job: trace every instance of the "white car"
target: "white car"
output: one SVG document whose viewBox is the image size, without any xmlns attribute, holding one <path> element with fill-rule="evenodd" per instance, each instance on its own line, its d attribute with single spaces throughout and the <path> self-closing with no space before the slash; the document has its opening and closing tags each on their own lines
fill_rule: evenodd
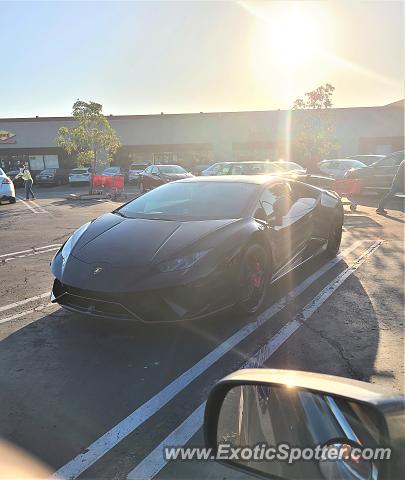
<svg viewBox="0 0 405 480">
<path fill-rule="evenodd" d="M 16 202 L 16 198 L 14 185 L 12 180 L 6 175 L 4 171 L 0 168 L 0 204 L 2 200 L 7 200 L 11 203 L 15 203 Z"/>
<path fill-rule="evenodd" d="M 148 164 L 144 164 L 132 163 L 129 168 L 128 177 L 129 182 L 138 182 L 140 178 L 140 174 L 148 167 Z"/>
<path fill-rule="evenodd" d="M 88 184 L 90 183 L 91 175 L 91 168 L 87 167 L 82 167 L 84 168 L 78 168 L 72 169 L 70 173 L 69 174 L 69 183 L 71 184 L 80 183 L 84 183 Z"/>
<path fill-rule="evenodd" d="M 343 178 L 348 171 L 354 169 L 358 169 L 366 167 L 366 165 L 358 160 L 348 159 L 333 159 L 329 160 L 324 160 L 318 163 L 319 170 L 324 174 L 336 178 Z"/>
<path fill-rule="evenodd" d="M 201 172 L 201 176 L 209 176 L 216 175 L 222 165 L 223 165 L 227 162 L 223 163 L 216 163 L 212 165 L 211 165 Z"/>
</svg>

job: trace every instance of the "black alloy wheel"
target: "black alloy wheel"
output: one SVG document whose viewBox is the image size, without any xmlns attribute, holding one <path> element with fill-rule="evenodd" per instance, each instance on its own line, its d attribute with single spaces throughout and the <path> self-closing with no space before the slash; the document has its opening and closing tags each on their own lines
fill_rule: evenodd
<svg viewBox="0 0 405 480">
<path fill-rule="evenodd" d="M 269 264 L 268 255 L 261 245 L 256 243 L 250 245 L 244 253 L 241 264 L 239 280 L 238 297 L 238 309 L 241 309 L 243 313 L 251 314 L 257 312 L 260 308 L 265 298 L 267 290 L 269 278 Z"/>
<path fill-rule="evenodd" d="M 341 242 L 342 235 L 343 219 L 343 214 L 339 213 L 334 217 L 331 223 L 327 242 L 326 253 L 327 257 L 332 258 L 338 254 Z"/>
</svg>

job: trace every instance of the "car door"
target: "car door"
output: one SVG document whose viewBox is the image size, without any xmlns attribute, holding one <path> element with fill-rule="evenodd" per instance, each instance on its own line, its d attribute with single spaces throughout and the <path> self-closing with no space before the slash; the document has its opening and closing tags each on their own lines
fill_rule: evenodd
<svg viewBox="0 0 405 480">
<path fill-rule="evenodd" d="M 163 183 L 162 182 L 160 175 L 159 168 L 156 166 L 152 166 L 150 176 L 150 180 L 152 188 L 155 188 Z"/>
<path fill-rule="evenodd" d="M 276 277 L 281 275 L 301 262 L 308 254 L 308 249 L 312 235 L 313 217 L 314 211 L 317 201 L 316 195 L 310 195 L 298 188 L 299 182 L 291 182 L 279 182 L 269 187 L 262 195 L 259 203 L 266 213 L 268 220 L 269 228 L 267 231 L 272 248 L 273 261 Z M 276 202 L 284 205 L 284 211 L 280 212 L 275 206 Z"/>
</svg>

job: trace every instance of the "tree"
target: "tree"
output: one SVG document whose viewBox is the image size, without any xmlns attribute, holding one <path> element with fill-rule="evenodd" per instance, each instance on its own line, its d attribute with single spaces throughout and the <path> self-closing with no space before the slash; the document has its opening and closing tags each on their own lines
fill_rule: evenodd
<svg viewBox="0 0 405 480">
<path fill-rule="evenodd" d="M 316 170 L 316 165 L 320 160 L 336 153 L 338 145 L 335 135 L 335 126 L 332 111 L 331 113 L 332 101 L 332 96 L 335 89 L 330 83 L 318 87 L 314 90 L 305 94 L 305 97 L 296 99 L 293 105 L 293 110 L 297 111 L 302 110 L 306 112 L 298 112 L 294 114 L 293 119 L 294 124 L 293 147 L 296 158 L 302 159 L 310 171 Z"/>
<path fill-rule="evenodd" d="M 98 164 L 104 164 L 111 160 L 113 156 L 121 145 L 119 138 L 115 130 L 111 126 L 102 112 L 102 105 L 91 101 L 87 102 L 78 100 L 73 104 L 73 116 L 77 123 L 72 127 L 60 127 L 58 131 L 58 135 L 55 140 L 57 145 L 64 149 L 70 155 L 75 153 L 78 167 L 91 164 L 93 174 L 95 173 Z M 90 193 L 92 193 L 92 186 L 90 183 Z"/>
</svg>

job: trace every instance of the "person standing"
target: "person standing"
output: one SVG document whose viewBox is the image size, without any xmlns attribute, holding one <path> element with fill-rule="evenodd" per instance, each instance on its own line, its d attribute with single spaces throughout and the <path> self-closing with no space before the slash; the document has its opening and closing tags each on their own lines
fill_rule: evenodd
<svg viewBox="0 0 405 480">
<path fill-rule="evenodd" d="M 376 210 L 376 213 L 383 215 L 387 214 L 385 207 L 386 203 L 391 199 L 395 197 L 396 193 L 404 193 L 405 189 L 404 184 L 405 162 L 405 158 L 399 166 L 396 174 L 392 182 L 390 190 L 382 197 Z"/>
<path fill-rule="evenodd" d="M 27 166 L 25 164 L 20 171 L 20 173 L 16 175 L 15 179 L 20 177 L 24 180 L 26 200 L 30 200 L 29 195 L 31 195 L 33 200 L 34 198 L 35 200 L 35 196 L 32 189 L 33 181 L 31 174 Z"/>
</svg>

